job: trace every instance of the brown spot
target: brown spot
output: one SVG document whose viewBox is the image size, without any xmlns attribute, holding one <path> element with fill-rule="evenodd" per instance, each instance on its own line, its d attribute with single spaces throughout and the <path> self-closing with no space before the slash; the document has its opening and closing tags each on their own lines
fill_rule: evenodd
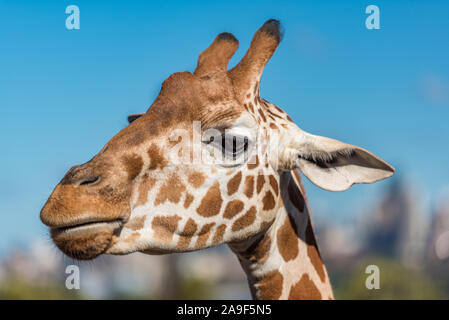
<svg viewBox="0 0 449 320">
<path fill-rule="evenodd" d="M 232 231 L 238 231 L 243 229 L 250 225 L 255 221 L 256 217 L 256 209 L 253 205 L 243 216 L 239 218 L 233 223 L 232 227 Z"/>
<path fill-rule="evenodd" d="M 288 125 L 284 123 L 282 123 L 281 126 L 286 129 L 288 129 Z"/>
<path fill-rule="evenodd" d="M 202 186 L 205 180 L 205 176 L 200 172 L 194 172 L 190 174 L 188 178 L 188 182 L 195 188 L 198 188 Z"/>
<path fill-rule="evenodd" d="M 268 273 L 261 278 L 257 284 L 258 292 L 257 294 L 259 299 L 264 300 L 276 300 L 280 298 L 282 293 L 283 283 L 283 277 L 281 273 L 277 270 L 273 270 Z"/>
<path fill-rule="evenodd" d="M 250 109 L 253 114 L 254 112 L 254 107 L 252 103 L 253 102 L 249 102 L 248 107 L 249 105 L 249 109 Z"/>
<path fill-rule="evenodd" d="M 143 165 L 143 161 L 141 157 L 135 154 L 131 154 L 133 155 L 127 155 L 122 157 L 122 162 L 128 174 L 128 179 L 131 180 L 138 176 L 142 169 Z"/>
<path fill-rule="evenodd" d="M 285 113 L 282 109 L 275 105 L 274 106 L 279 112 L 283 114 L 284 113 Z"/>
<path fill-rule="evenodd" d="M 180 143 L 182 141 L 182 137 L 180 136 L 176 139 L 178 140 L 175 140 L 169 139 L 169 143 L 170 147 L 173 147 Z"/>
<path fill-rule="evenodd" d="M 187 248 L 190 243 L 192 237 L 196 231 L 197 229 L 197 225 L 194 221 L 193 219 L 189 218 L 189 219 L 186 223 L 181 233 L 179 234 L 178 247 L 183 248 Z"/>
<path fill-rule="evenodd" d="M 154 231 L 154 237 L 164 242 L 169 242 L 172 240 L 174 232 L 177 230 L 178 222 L 182 218 L 176 215 L 171 216 L 155 216 L 152 222 L 152 227 Z"/>
<path fill-rule="evenodd" d="M 245 181 L 244 194 L 249 198 L 251 198 L 253 194 L 254 188 L 254 178 L 251 174 L 250 176 L 246 176 Z"/>
<path fill-rule="evenodd" d="M 216 224 L 214 222 L 205 225 L 202 227 L 199 233 L 196 244 L 196 247 L 201 248 L 205 246 L 207 241 L 210 236 L 212 227 Z"/>
<path fill-rule="evenodd" d="M 291 116 L 288 115 L 286 116 L 289 121 L 292 122 L 294 121 L 289 117 Z"/>
<path fill-rule="evenodd" d="M 242 174 L 240 171 L 235 175 L 228 181 L 227 186 L 228 195 L 232 195 L 233 194 L 238 190 L 240 183 L 242 179 Z"/>
<path fill-rule="evenodd" d="M 197 225 L 193 219 L 191 218 L 189 218 L 189 219 L 186 223 L 183 230 L 180 234 L 182 236 L 189 236 L 189 237 L 193 236 L 196 231 L 197 227 Z"/>
<path fill-rule="evenodd" d="M 248 93 L 246 96 L 246 98 L 250 99 L 249 98 L 251 97 L 251 93 Z"/>
<path fill-rule="evenodd" d="M 266 118 L 262 110 L 260 109 L 258 109 L 258 111 L 264 123 L 265 121 L 266 123 Z"/>
<path fill-rule="evenodd" d="M 215 233 L 212 241 L 213 245 L 216 245 L 222 242 L 223 241 L 223 237 L 226 229 L 226 225 L 225 224 L 221 224 L 223 225 L 218 226 Z"/>
<path fill-rule="evenodd" d="M 291 300 L 318 300 L 322 299 L 321 294 L 312 280 L 310 279 L 308 274 L 304 274 L 301 278 L 295 285 L 291 287 L 288 299 Z"/>
<path fill-rule="evenodd" d="M 163 203 L 167 201 L 167 200 L 173 203 L 177 203 L 179 202 L 183 192 L 186 190 L 186 186 L 182 182 L 176 174 L 172 174 L 160 188 L 157 196 L 154 203 L 156 206 Z"/>
<path fill-rule="evenodd" d="M 297 233 L 296 232 L 296 226 L 295 222 L 292 217 L 288 215 L 283 225 L 278 229 L 277 234 L 277 244 L 279 252 L 284 260 L 287 261 L 292 260 L 297 257 L 299 252 L 298 243 L 299 242 Z"/>
<path fill-rule="evenodd" d="M 138 199 L 136 205 L 137 206 L 145 204 L 148 200 L 148 193 L 150 189 L 154 186 L 157 180 L 153 177 L 148 175 L 146 172 L 142 178 L 142 181 L 139 187 L 139 194 Z"/>
<path fill-rule="evenodd" d="M 305 201 L 295 181 L 294 181 L 292 177 L 289 182 L 288 188 L 288 192 L 290 200 L 295 207 L 301 212 L 304 212 L 305 202 Z"/>
<path fill-rule="evenodd" d="M 318 274 L 322 282 L 326 281 L 325 280 L 325 271 L 324 267 L 316 241 L 311 223 L 310 219 L 309 217 L 308 223 L 306 229 L 306 237 L 307 249 L 307 253 L 311 262 Z"/>
<path fill-rule="evenodd" d="M 187 192 L 186 195 L 186 197 L 184 201 L 184 208 L 186 208 L 187 209 L 190 205 L 194 199 L 193 195 L 191 195 L 191 194 Z"/>
<path fill-rule="evenodd" d="M 260 173 L 257 177 L 257 182 L 256 189 L 258 194 L 259 194 L 263 187 L 265 183 L 265 176 L 261 174 Z"/>
<path fill-rule="evenodd" d="M 215 182 L 209 189 L 203 198 L 202 198 L 200 206 L 196 209 L 198 214 L 204 217 L 209 217 L 217 215 L 219 213 L 223 201 L 221 195 L 219 184 L 218 182 Z"/>
<path fill-rule="evenodd" d="M 282 117 L 277 114 L 272 112 L 271 110 L 267 109 L 266 111 L 272 116 L 276 117 L 280 119 L 282 119 Z"/>
<path fill-rule="evenodd" d="M 258 167 L 259 163 L 259 160 L 258 155 L 254 155 L 256 156 L 250 159 L 252 160 L 248 161 L 247 165 L 248 169 L 253 169 L 257 167 Z"/>
<path fill-rule="evenodd" d="M 275 195 L 278 195 L 279 193 L 279 187 L 278 183 L 276 179 L 273 175 L 270 175 L 269 177 L 269 181 L 272 188 L 275 193 Z"/>
<path fill-rule="evenodd" d="M 271 191 L 267 191 L 262 201 L 263 201 L 263 210 L 270 210 L 274 208 L 276 203 L 272 193 Z"/>
<path fill-rule="evenodd" d="M 145 216 L 141 216 L 139 217 L 135 217 L 131 219 L 127 224 L 126 222 L 126 227 L 134 231 L 142 229 L 144 227 L 144 223 L 146 218 Z"/>
<path fill-rule="evenodd" d="M 279 129 L 274 123 L 270 123 L 270 128 L 273 129 L 278 130 Z"/>
<path fill-rule="evenodd" d="M 230 201 L 226 206 L 223 217 L 229 219 L 231 219 L 240 212 L 242 211 L 244 207 L 244 203 L 242 201 L 238 200 L 232 200 L 234 201 Z"/>
<path fill-rule="evenodd" d="M 158 146 L 156 144 L 152 144 L 149 148 L 148 150 L 148 154 L 150 158 L 150 162 L 149 169 L 152 170 L 159 168 L 161 169 L 165 167 L 167 164 L 167 162 Z"/>
</svg>

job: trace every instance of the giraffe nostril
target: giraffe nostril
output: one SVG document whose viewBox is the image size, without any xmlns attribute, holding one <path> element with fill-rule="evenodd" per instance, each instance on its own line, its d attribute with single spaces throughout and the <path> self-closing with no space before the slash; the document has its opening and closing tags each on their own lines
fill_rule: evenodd
<svg viewBox="0 0 449 320">
<path fill-rule="evenodd" d="M 98 183 L 100 181 L 100 177 L 98 176 L 90 176 L 81 180 L 76 184 L 79 186 L 83 186 L 92 185 Z"/>
</svg>

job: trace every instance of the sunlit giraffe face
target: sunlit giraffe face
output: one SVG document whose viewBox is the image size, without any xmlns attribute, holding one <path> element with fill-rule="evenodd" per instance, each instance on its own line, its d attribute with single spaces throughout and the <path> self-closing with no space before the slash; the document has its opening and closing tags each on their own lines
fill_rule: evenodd
<svg viewBox="0 0 449 320">
<path fill-rule="evenodd" d="M 155 254 L 160 253 L 189 251 L 246 239 L 267 229 L 273 221 L 280 203 L 279 177 L 282 171 L 298 168 L 317 185 L 330 190 L 344 190 L 354 183 L 375 181 L 392 174 L 392 169 L 384 162 L 365 150 L 333 140 L 310 135 L 299 129 L 282 110 L 259 97 L 259 84 L 263 68 L 274 52 L 280 40 L 278 21 L 270 20 L 257 31 L 247 53 L 237 66 L 227 72 L 227 63 L 239 45 L 237 40 L 228 33 L 220 34 L 200 56 L 194 73 L 185 72 L 172 74 L 163 84 L 160 94 L 148 111 L 114 136 L 93 159 L 84 164 L 71 168 L 54 190 L 41 212 L 41 219 L 50 228 L 53 241 L 65 254 L 78 259 L 92 259 L 103 253 L 122 254 L 138 251 Z"/>
</svg>

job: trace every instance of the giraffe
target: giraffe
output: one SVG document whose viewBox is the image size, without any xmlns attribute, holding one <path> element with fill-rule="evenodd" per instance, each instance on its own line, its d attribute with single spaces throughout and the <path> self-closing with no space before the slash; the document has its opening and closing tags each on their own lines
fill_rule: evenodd
<svg viewBox="0 0 449 320">
<path fill-rule="evenodd" d="M 88 162 L 72 167 L 56 186 L 41 211 L 40 218 L 49 229 L 52 240 L 61 251 L 74 259 L 89 260 L 103 254 L 123 255 L 135 252 L 162 254 L 198 250 L 226 243 L 237 257 L 247 277 L 253 299 L 333 299 L 332 287 L 315 238 L 310 211 L 299 171 L 316 185 L 326 190 L 342 191 L 357 183 L 372 183 L 393 175 L 394 168 L 367 150 L 335 140 L 310 134 L 300 129 L 282 109 L 260 97 L 260 81 L 263 69 L 281 41 L 280 22 L 269 19 L 255 34 L 245 55 L 236 66 L 228 70 L 228 63 L 239 45 L 237 39 L 230 33 L 220 33 L 207 49 L 200 54 L 195 72 L 175 72 L 163 82 L 160 93 L 146 113 L 128 116 L 129 124 L 117 134 Z"/>
</svg>

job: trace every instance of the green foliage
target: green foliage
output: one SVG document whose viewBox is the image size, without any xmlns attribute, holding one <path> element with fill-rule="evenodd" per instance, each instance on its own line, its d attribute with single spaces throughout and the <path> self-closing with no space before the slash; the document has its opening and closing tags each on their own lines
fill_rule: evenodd
<svg viewBox="0 0 449 320">
<path fill-rule="evenodd" d="M 423 271 L 409 269 L 403 266 L 397 261 L 385 258 L 379 258 L 369 258 L 365 259 L 352 268 L 334 276 L 339 277 L 334 283 L 335 295 L 336 299 L 363 299 L 367 300 L 388 299 L 401 299 L 405 300 L 412 299 L 442 299 L 446 298 L 441 286 Z M 369 265 L 377 265 L 380 270 L 380 289 L 366 289 L 365 282 L 369 274 L 365 273 L 365 268 Z"/>
<path fill-rule="evenodd" d="M 181 282 L 179 293 L 179 299 L 195 300 L 197 299 L 201 300 L 202 299 L 212 299 L 211 295 L 214 292 L 212 284 L 206 281 L 198 279 L 190 278 L 192 279 L 184 278 Z"/>
<path fill-rule="evenodd" d="M 63 285 L 55 283 L 47 283 L 44 285 L 30 283 L 29 281 L 24 281 L 17 278 L 12 278 L 4 280 L 0 287 L 0 300 L 44 300 L 67 299 L 83 299 L 78 290 L 69 290 Z"/>
</svg>

